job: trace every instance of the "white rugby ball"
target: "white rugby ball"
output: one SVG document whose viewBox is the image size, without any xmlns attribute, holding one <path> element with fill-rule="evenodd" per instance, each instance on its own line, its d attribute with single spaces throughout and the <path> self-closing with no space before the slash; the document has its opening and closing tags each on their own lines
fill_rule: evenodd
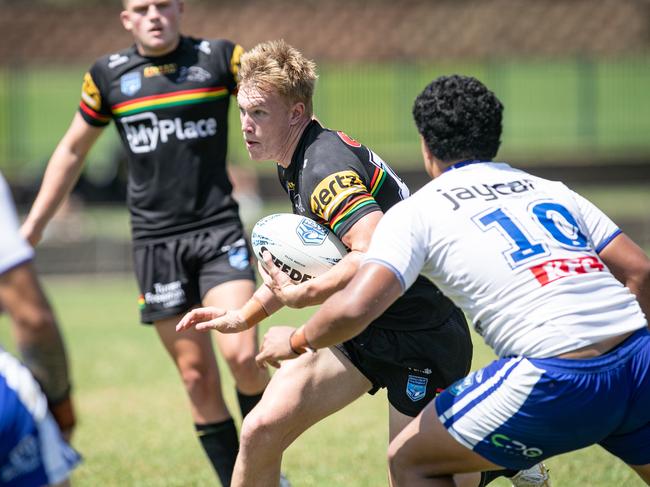
<svg viewBox="0 0 650 487">
<path fill-rule="evenodd" d="M 277 213 L 263 218 L 256 223 L 252 231 L 251 242 L 254 253 L 263 265 L 262 251 L 267 250 L 271 253 L 274 264 L 294 281 L 301 282 L 324 273 L 342 259 L 347 252 L 346 248 L 333 232 L 309 218 L 289 213 Z"/>
</svg>

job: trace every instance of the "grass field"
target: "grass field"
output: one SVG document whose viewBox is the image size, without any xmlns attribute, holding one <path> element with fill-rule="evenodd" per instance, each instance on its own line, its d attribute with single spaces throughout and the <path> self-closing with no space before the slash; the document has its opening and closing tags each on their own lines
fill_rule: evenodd
<svg viewBox="0 0 650 487">
<path fill-rule="evenodd" d="M 64 328 L 72 361 L 76 400 L 80 419 L 74 442 L 86 460 L 73 476 L 76 487 L 115 486 L 195 486 L 214 485 L 214 478 L 194 436 L 185 397 L 174 367 L 159 344 L 153 330 L 137 324 L 136 287 L 131 276 L 82 276 L 73 278 L 45 278 L 44 284 Z M 295 487 L 377 487 L 386 485 L 385 468 L 386 425 L 387 409 L 385 395 L 381 393 L 374 397 L 367 396 L 308 431 L 285 453 L 284 468 Z M 644 484 L 623 465 L 596 447 L 549 460 L 555 487 L 639 487 Z M 268 320 L 269 324 L 300 324 L 310 311 L 282 311 Z M 492 359 L 491 352 L 477 340 L 474 366 L 478 367 Z M 8 320 L 0 316 L 0 343 L 12 350 Z M 226 372 L 224 381 L 227 399 L 232 411 L 237 411 L 232 381 Z M 499 481 L 491 485 L 505 487 L 510 483 Z"/>
</svg>

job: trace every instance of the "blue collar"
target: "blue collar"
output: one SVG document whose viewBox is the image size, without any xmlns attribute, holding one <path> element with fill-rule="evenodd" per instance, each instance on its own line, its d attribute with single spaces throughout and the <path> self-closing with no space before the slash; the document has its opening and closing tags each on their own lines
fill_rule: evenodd
<svg viewBox="0 0 650 487">
<path fill-rule="evenodd" d="M 473 164 L 486 162 L 490 162 L 491 161 L 473 160 L 464 160 L 456 163 L 446 168 L 444 172 L 450 171 L 456 169 L 457 169 Z"/>
</svg>

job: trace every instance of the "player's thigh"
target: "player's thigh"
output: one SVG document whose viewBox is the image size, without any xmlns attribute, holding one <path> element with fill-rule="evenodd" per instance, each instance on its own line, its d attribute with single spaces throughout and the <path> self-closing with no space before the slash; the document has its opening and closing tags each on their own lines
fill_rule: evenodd
<svg viewBox="0 0 650 487">
<path fill-rule="evenodd" d="M 389 441 L 392 441 L 410 422 L 414 420 L 414 416 L 407 415 L 397 410 L 393 405 L 389 404 Z"/>
<path fill-rule="evenodd" d="M 236 309 L 241 308 L 254 292 L 255 288 L 254 282 L 248 279 L 239 279 L 220 284 L 210 289 L 203 299 L 203 305 L 227 309 Z M 217 333 L 214 335 L 221 353 L 227 360 L 232 357 L 243 355 L 252 358 L 256 353 L 258 349 L 257 330 L 256 326 L 242 332 L 233 334 L 227 334 Z"/>
<path fill-rule="evenodd" d="M 199 332 L 192 328 L 179 333 L 175 331 L 175 326 L 180 319 L 180 315 L 167 319 L 159 320 L 154 323 L 156 330 L 163 345 L 176 364 L 179 369 L 184 370 L 201 368 L 204 372 L 209 372 L 218 373 L 217 364 L 211 339 L 211 334 L 208 332 Z"/>
<path fill-rule="evenodd" d="M 310 426 L 341 409 L 368 391 L 372 386 L 369 380 L 354 367 L 348 359 L 336 349 L 321 349 L 314 353 L 306 353 L 296 359 L 282 362 L 282 366 L 273 376 L 264 393 L 262 400 L 255 409 L 254 417 L 266 424 L 273 424 L 285 431 L 287 436 L 291 441 Z"/>
<path fill-rule="evenodd" d="M 420 472 L 429 476 L 468 472 L 473 472 L 500 468 L 462 445 L 451 436 L 439 421 L 433 400 L 419 415 L 407 424 L 403 428 L 390 443 L 389 450 L 389 455 L 393 463 L 403 468 L 415 468 Z"/>
</svg>

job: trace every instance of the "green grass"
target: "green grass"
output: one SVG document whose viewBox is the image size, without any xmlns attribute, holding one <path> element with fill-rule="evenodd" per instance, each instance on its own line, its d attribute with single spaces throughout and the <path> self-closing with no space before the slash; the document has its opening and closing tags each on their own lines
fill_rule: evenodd
<svg viewBox="0 0 650 487">
<path fill-rule="evenodd" d="M 131 276 L 45 278 L 44 284 L 65 331 L 72 364 L 79 418 L 74 444 L 83 453 L 85 461 L 73 476 L 74 486 L 193 486 L 214 485 L 214 478 L 194 436 L 186 401 L 174 367 L 159 344 L 154 331 L 139 324 L 136 303 L 137 289 Z M 374 487 L 386 485 L 385 463 L 387 407 L 384 393 L 373 397 L 367 396 L 312 428 L 287 451 L 284 460 L 284 468 L 296 487 L 318 487 L 340 485 L 352 487 Z M 556 487 L 584 485 L 595 487 L 629 486 L 636 487 L 643 485 L 626 467 L 596 446 L 585 450 L 548 460 Z M 309 315 L 309 311 L 282 311 L 268 320 L 268 324 L 299 324 Z M 491 361 L 492 354 L 480 341 L 476 341 L 474 368 Z M 0 342 L 12 350 L 8 319 L 0 317 Z M 232 381 L 226 372 L 224 379 L 226 398 L 232 410 L 237 411 Z M 505 487 L 510 484 L 499 480 L 494 486 Z"/>
</svg>

